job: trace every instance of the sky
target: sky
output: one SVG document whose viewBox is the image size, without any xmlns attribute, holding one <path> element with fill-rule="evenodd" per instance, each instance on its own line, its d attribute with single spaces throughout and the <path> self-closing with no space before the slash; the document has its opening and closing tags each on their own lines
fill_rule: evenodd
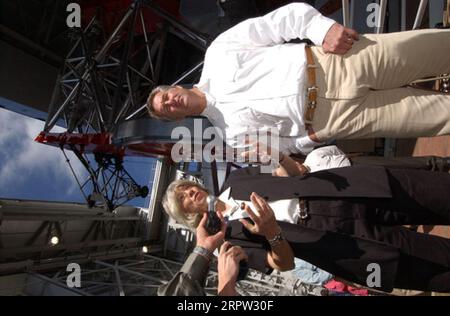
<svg viewBox="0 0 450 316">
<path fill-rule="evenodd" d="M 43 130 L 44 122 L 4 109 L 0 107 L 0 198 L 74 202 L 84 202 L 83 196 L 72 174 L 63 154 L 59 148 L 54 147 L 34 142 L 34 138 Z M 154 159 L 147 158 L 125 157 L 125 168 L 139 185 L 150 184 L 153 178 Z M 84 168 L 72 152 L 66 151 L 75 172 L 81 180 L 85 180 L 87 173 Z M 149 197 L 147 199 L 137 198 L 126 204 L 143 207 L 148 203 Z M 64 128 L 56 127 L 51 132 L 63 132 Z"/>
</svg>

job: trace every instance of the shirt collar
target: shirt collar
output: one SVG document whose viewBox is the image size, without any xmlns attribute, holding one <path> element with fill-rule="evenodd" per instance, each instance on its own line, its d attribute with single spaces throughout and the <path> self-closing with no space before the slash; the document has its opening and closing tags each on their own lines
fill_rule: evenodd
<svg viewBox="0 0 450 316">
<path fill-rule="evenodd" d="M 307 173 L 311 173 L 311 167 L 308 165 L 304 163 L 302 163 L 303 165 L 307 170 L 306 174 Z"/>
<path fill-rule="evenodd" d="M 214 119 L 215 115 L 216 117 L 216 112 L 218 111 L 216 107 L 216 100 L 207 92 L 200 86 L 195 86 L 205 95 L 206 101 L 206 106 L 204 110 L 200 115 L 204 116 L 210 119 Z"/>
</svg>

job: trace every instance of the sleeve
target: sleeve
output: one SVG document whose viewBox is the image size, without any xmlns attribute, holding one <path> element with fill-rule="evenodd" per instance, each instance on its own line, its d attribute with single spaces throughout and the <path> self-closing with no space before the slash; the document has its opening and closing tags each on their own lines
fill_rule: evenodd
<svg viewBox="0 0 450 316">
<path fill-rule="evenodd" d="M 322 45 L 324 38 L 328 31 L 335 21 L 323 16 L 313 7 L 304 3 L 292 3 L 271 12 L 264 16 L 246 20 L 231 28 L 219 36 L 212 44 L 221 44 L 241 46 L 268 46 L 278 44 L 299 38 L 302 39 L 308 38 L 316 45 Z"/>
<path fill-rule="evenodd" d="M 310 167 L 312 172 L 321 170 L 326 169 L 346 167 L 351 166 L 351 162 L 347 157 L 344 152 L 334 145 L 327 146 L 321 147 L 312 151 L 305 159 L 304 164 Z"/>
<path fill-rule="evenodd" d="M 205 294 L 203 289 L 209 269 L 209 261 L 200 255 L 193 253 L 191 253 L 179 272 L 167 283 L 158 287 L 158 296 L 204 296 Z"/>
<path fill-rule="evenodd" d="M 315 149 L 306 156 L 304 163 L 309 166 L 318 165 L 327 165 L 327 164 L 332 157 L 333 156 L 339 155 L 340 156 L 345 155 L 339 148 L 333 145 L 329 146 L 326 146 Z"/>
<path fill-rule="evenodd" d="M 331 156 L 336 155 L 345 155 L 345 153 L 340 149 L 337 146 L 333 145 L 329 145 L 331 146 L 320 147 L 322 148 L 318 149 L 322 155 L 327 155 Z"/>
<path fill-rule="evenodd" d="M 279 136 L 279 149 L 282 153 L 287 155 L 299 153 L 305 155 L 309 154 L 310 152 L 314 150 L 314 147 L 322 145 L 324 143 L 318 143 L 312 140 L 308 136 L 294 137 L 283 137 Z"/>
</svg>

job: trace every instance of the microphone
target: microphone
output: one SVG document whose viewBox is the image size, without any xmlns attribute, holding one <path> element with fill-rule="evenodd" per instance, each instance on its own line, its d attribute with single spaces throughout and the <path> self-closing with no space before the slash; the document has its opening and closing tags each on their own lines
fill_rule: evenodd
<svg viewBox="0 0 450 316">
<path fill-rule="evenodd" d="M 207 200 L 206 198 L 208 205 L 208 212 L 215 212 L 215 206 L 217 199 L 216 197 L 212 195 L 208 195 Z"/>
<path fill-rule="evenodd" d="M 216 197 L 210 194 L 207 198 L 208 208 L 207 221 L 205 227 L 205 228 L 209 235 L 214 235 L 220 231 L 221 229 L 221 221 L 217 214 L 216 215 L 215 205 L 217 201 Z"/>
</svg>

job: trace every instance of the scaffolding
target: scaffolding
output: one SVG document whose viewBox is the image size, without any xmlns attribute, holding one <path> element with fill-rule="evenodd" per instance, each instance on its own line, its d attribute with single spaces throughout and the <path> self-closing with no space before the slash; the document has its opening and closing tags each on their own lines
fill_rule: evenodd
<svg viewBox="0 0 450 316">
<path fill-rule="evenodd" d="M 64 270 L 58 270 L 51 273 L 41 274 L 34 272 L 29 274 L 24 290 L 26 295 L 34 295 L 59 294 L 89 296 L 93 295 L 110 296 L 149 296 L 157 294 L 158 287 L 168 282 L 180 270 L 182 263 L 149 254 L 142 254 L 136 257 L 119 259 L 111 262 L 98 260 L 81 267 L 80 287 L 69 287 L 67 280 L 71 273 Z M 238 282 L 237 287 L 238 293 L 243 296 L 277 296 L 281 295 L 312 296 L 324 296 L 331 295 L 330 291 L 323 287 L 302 282 L 297 279 L 287 278 L 278 273 L 267 275 L 251 269 L 246 278 Z M 218 276 L 213 266 L 206 279 L 205 294 L 209 296 L 217 296 L 217 288 Z"/>
<path fill-rule="evenodd" d="M 67 55 L 56 81 L 43 132 L 35 139 L 39 142 L 73 151 L 90 176 L 84 181 L 75 176 L 88 206 L 101 206 L 110 211 L 136 197 L 146 197 L 148 188 L 137 183 L 126 170 L 123 164 L 124 155 L 130 155 L 120 147 L 113 144 L 111 137 L 121 123 L 146 115 L 146 100 L 150 90 L 161 82 L 167 40 L 169 33 L 199 52 L 199 60 L 178 76 L 171 84 L 193 83 L 198 80 L 203 63 L 202 56 L 207 44 L 207 39 L 194 31 L 165 11 L 153 1 L 134 0 L 113 29 L 109 31 L 99 14 L 95 14 L 84 28 L 73 28 L 71 36 L 74 40 L 74 44 Z M 56 135 L 51 134 L 51 130 L 57 123 L 67 128 L 65 133 Z M 89 159 L 88 154 L 94 154 L 94 159 Z M 155 23 L 158 18 L 161 23 Z M 157 152 L 152 153 L 157 156 Z"/>
</svg>

